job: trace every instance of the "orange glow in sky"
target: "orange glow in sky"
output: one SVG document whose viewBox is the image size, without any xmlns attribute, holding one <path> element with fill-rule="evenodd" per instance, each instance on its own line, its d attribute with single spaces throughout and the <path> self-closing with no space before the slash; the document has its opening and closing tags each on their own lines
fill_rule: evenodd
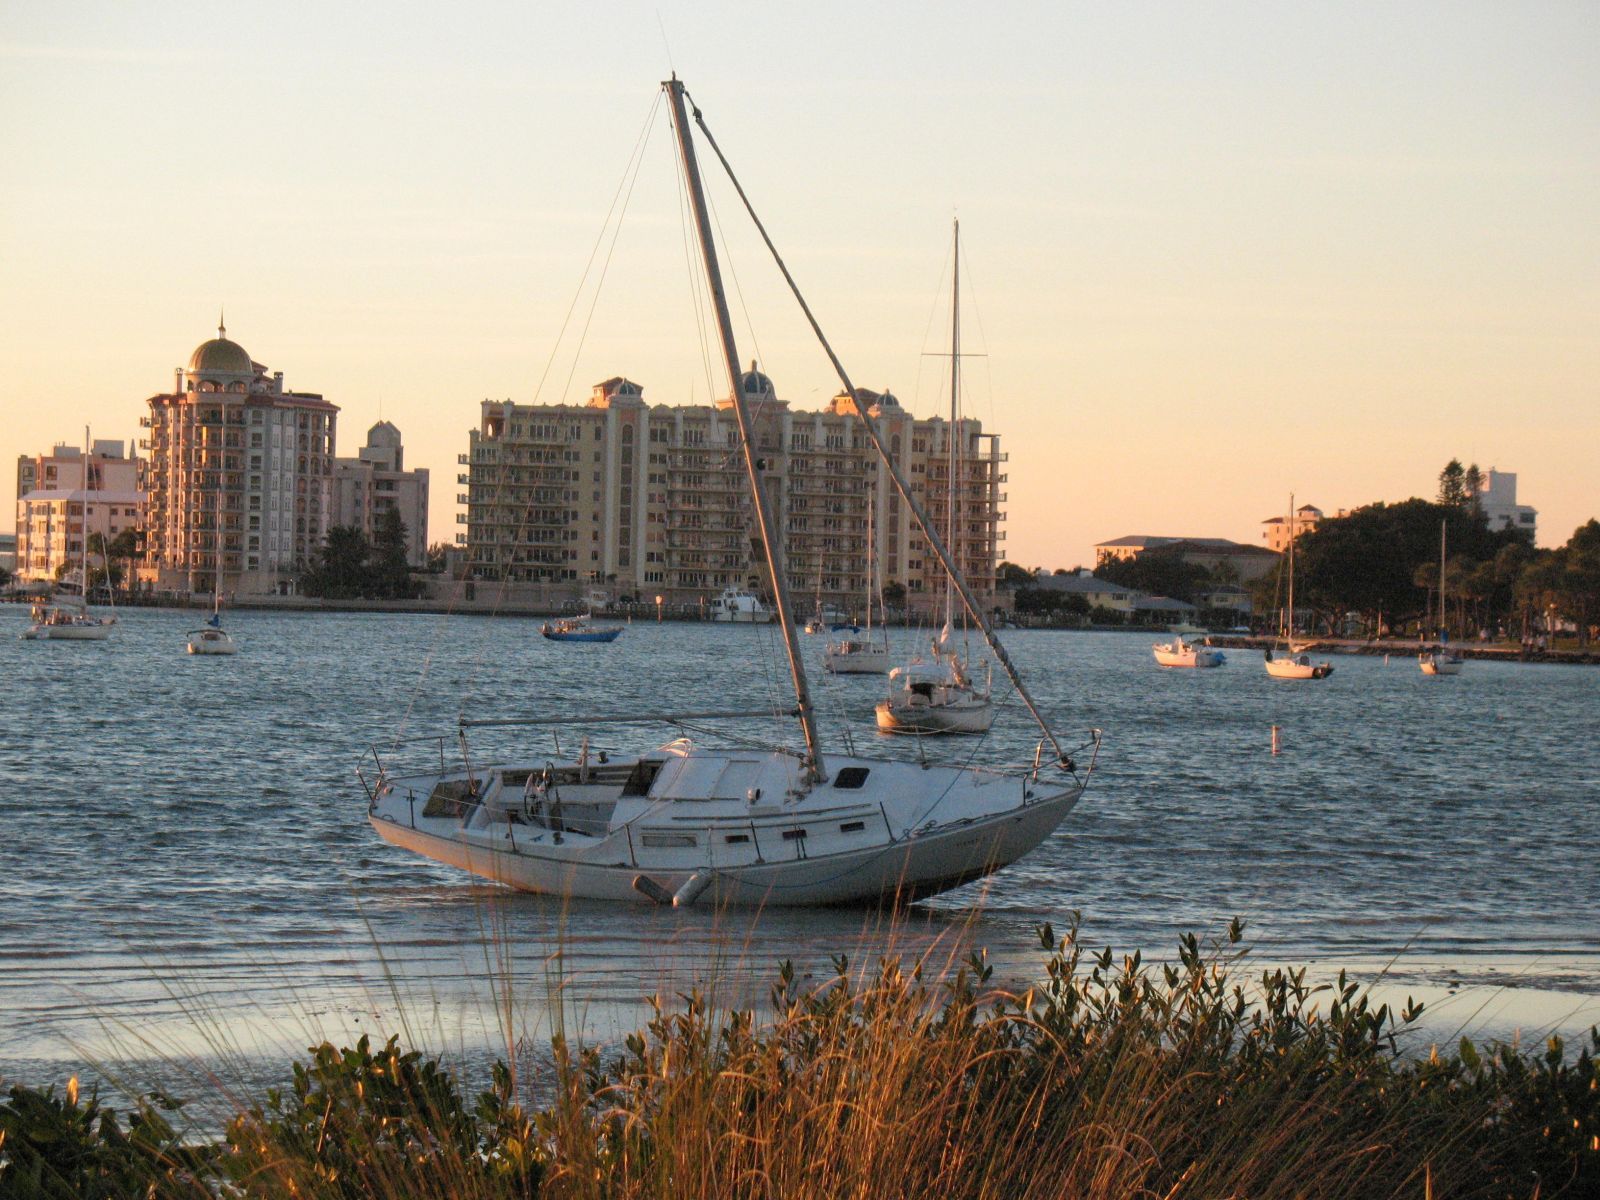
<svg viewBox="0 0 1600 1200">
<path fill-rule="evenodd" d="M 693 309 L 668 128 L 655 89 L 673 67 L 684 77 L 858 385 L 893 391 L 920 416 L 939 411 L 946 314 L 949 220 L 961 216 L 965 256 L 968 411 L 999 432 L 1010 455 L 1005 555 L 1031 566 L 1088 563 L 1093 542 L 1132 533 L 1259 538 L 1259 522 L 1296 498 L 1328 510 L 1431 493 L 1449 457 L 1514 471 L 1548 545 L 1600 510 L 1600 43 L 1593 4 L 1092 5 L 622 4 L 120 4 L 7 6 L 0 28 L 0 459 L 82 436 L 137 438 L 139 418 L 227 307 L 229 335 L 295 387 L 341 405 L 339 452 L 351 456 L 380 412 L 404 431 L 408 464 L 433 470 L 432 540 L 454 538 L 457 459 L 484 398 L 582 402 L 594 382 L 625 373 L 655 402 L 703 402 L 726 384 L 709 376 Z M 837 389 L 829 368 L 722 186 L 713 195 L 729 247 L 741 341 L 796 407 L 818 407 Z M 597 302 L 584 290 L 564 340 L 557 340 L 646 119 L 643 157 Z"/>
</svg>

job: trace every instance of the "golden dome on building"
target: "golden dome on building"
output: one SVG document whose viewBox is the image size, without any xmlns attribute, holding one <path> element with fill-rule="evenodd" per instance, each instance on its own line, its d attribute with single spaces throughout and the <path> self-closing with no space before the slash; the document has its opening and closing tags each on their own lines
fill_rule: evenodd
<svg viewBox="0 0 1600 1200">
<path fill-rule="evenodd" d="M 200 374 L 227 374 L 249 376 L 253 373 L 252 359 L 242 346 L 226 337 L 225 325 L 219 323 L 218 337 L 207 341 L 198 346 L 191 356 L 188 367 L 189 372 Z"/>
</svg>

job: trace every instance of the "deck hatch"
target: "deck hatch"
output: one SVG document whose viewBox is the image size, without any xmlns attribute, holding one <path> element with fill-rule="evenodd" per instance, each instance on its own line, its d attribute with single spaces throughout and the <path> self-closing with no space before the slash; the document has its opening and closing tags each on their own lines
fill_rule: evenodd
<svg viewBox="0 0 1600 1200">
<path fill-rule="evenodd" d="M 853 790 L 862 788 L 870 772 L 870 768 L 858 767 L 844 767 L 837 772 L 833 781 L 833 786 L 837 789 Z"/>
<path fill-rule="evenodd" d="M 845 833 L 859 832 L 865 830 L 865 823 L 862 821 L 847 821 L 840 824 L 840 832 Z"/>
</svg>

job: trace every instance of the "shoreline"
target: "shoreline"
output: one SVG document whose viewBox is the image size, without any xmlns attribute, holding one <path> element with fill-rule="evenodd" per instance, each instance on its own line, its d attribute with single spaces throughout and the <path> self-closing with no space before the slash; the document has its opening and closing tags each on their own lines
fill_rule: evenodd
<svg viewBox="0 0 1600 1200">
<path fill-rule="evenodd" d="M 313 614 L 352 613 L 450 615 L 537 620 L 571 616 L 585 610 L 579 602 L 541 603 L 492 597 L 462 596 L 449 601 L 428 597 L 411 600 L 306 597 L 302 596 L 250 595 L 230 598 L 223 607 L 232 611 Z M 1451 642 L 1452 649 L 1464 658 L 1500 662 L 1600 666 L 1600 644 L 1584 649 L 1536 649 L 1508 643 L 1477 643 Z M 1377 639 L 1320 637 L 1306 648 L 1309 653 L 1410 658 L 1438 644 L 1402 638 Z M 659 611 L 653 603 L 616 604 L 596 616 L 627 623 L 712 623 L 705 610 L 697 605 L 665 605 Z M 1003 624 L 1001 632 L 1119 633 L 1162 636 L 1173 632 L 1164 625 L 1047 625 Z M 211 609 L 210 597 L 163 596 L 128 598 L 106 608 L 163 609 L 192 612 Z M 1276 645 L 1276 637 L 1256 634 L 1214 633 L 1190 635 L 1222 649 L 1263 651 Z M 902 615 L 882 620 L 884 627 L 908 629 L 922 626 L 925 622 Z M 22 605 L 31 599 L 21 595 L 0 597 L 0 602 Z"/>
</svg>

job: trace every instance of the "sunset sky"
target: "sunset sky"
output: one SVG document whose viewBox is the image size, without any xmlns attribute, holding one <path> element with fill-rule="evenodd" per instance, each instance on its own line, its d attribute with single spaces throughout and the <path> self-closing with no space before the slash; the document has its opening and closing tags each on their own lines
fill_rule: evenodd
<svg viewBox="0 0 1600 1200">
<path fill-rule="evenodd" d="M 920 416 L 938 411 L 946 321 L 950 219 L 960 216 L 965 250 L 969 406 L 1010 452 L 1005 557 L 1052 568 L 1089 561 L 1094 542 L 1130 533 L 1260 538 L 1259 522 L 1296 498 L 1329 510 L 1432 493 L 1449 457 L 1519 473 L 1519 499 L 1538 508 L 1541 543 L 1558 544 L 1600 508 L 1600 13 L 1596 4 L 853 4 L 233 3 L 130 5 L 91 0 L 72 5 L 0 5 L 0 459 L 95 435 L 125 438 L 226 307 L 228 332 L 259 361 L 341 406 L 339 452 L 351 456 L 380 412 L 404 431 L 408 464 L 433 470 L 432 541 L 454 539 L 457 460 L 484 398 L 584 400 L 593 382 L 625 373 L 655 402 L 703 402 L 726 381 L 709 380 L 692 308 L 671 142 L 657 84 L 674 68 L 689 86 L 858 385 L 892 390 Z M 721 185 L 712 195 L 729 241 L 740 341 L 796 408 L 818 407 L 838 384 Z M 643 156 L 593 314 L 591 276 L 565 340 L 556 341 L 642 130 Z"/>
</svg>

